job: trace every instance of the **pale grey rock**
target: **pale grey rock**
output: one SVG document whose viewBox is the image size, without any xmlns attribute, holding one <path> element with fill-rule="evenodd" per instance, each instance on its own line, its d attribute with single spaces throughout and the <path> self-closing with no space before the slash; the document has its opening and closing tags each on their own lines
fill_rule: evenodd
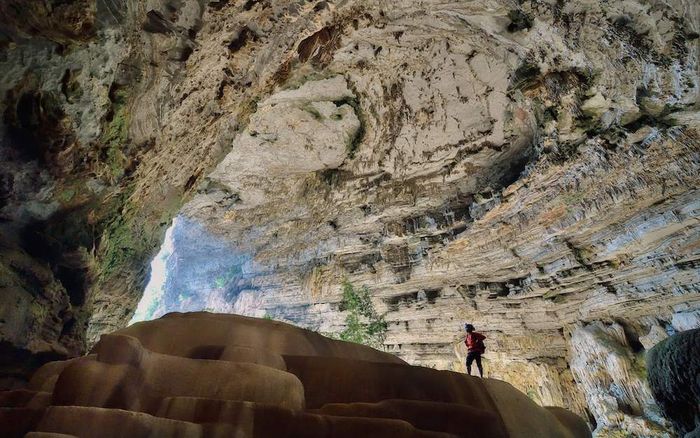
<svg viewBox="0 0 700 438">
<path fill-rule="evenodd" d="M 283 319 L 322 332 L 339 333 L 346 324 L 339 306 L 342 280 L 369 287 L 375 307 L 389 321 L 385 348 L 414 364 L 464 372 L 463 322 L 470 321 L 487 335 L 486 374 L 510 381 L 540 403 L 566 406 L 598 423 L 600 433 L 628 428 L 645 437 L 669 434 L 652 405 L 633 360 L 666 333 L 695 326 L 700 307 L 697 102 L 698 92 L 698 3 L 686 0 L 576 1 L 519 1 L 516 11 L 530 18 L 530 25 L 509 31 L 515 3 L 496 0 L 456 1 L 337 2 L 315 11 L 315 3 L 274 1 L 249 5 L 232 1 L 216 4 L 133 0 L 118 20 L 126 39 L 104 37 L 104 54 L 96 53 L 79 77 L 93 77 L 89 100 L 67 103 L 77 109 L 94 101 L 94 114 L 82 114 L 76 134 L 86 140 L 100 134 L 93 120 L 105 117 L 109 84 L 134 84 L 129 135 L 139 162 L 129 179 L 128 212 L 143 237 L 160 234 L 176 212 L 203 233 L 174 252 L 190 265 L 172 270 L 172 282 L 200 295 L 180 301 L 175 287 L 158 312 L 199 307 Z M 141 295 L 148 260 L 120 259 L 123 268 L 114 284 L 94 288 L 86 314 L 89 340 L 127 323 Z M 235 259 L 229 251 L 209 250 L 210 258 L 196 257 L 215 240 L 244 258 L 242 286 L 214 287 L 220 268 Z M 46 55 L 51 62 L 36 65 L 40 71 L 63 72 L 64 58 Z M 162 14 L 159 33 L 142 30 L 151 10 Z M 13 171 L 52 186 L 36 167 Z M 13 79 L 27 69 L 18 57 L 9 60 Z M 17 204 L 39 200 L 38 193 L 28 192 Z"/>
<path fill-rule="evenodd" d="M 669 432 L 663 432 L 669 429 L 669 424 L 663 417 L 660 410 L 653 402 L 653 396 L 646 380 L 643 354 L 636 354 L 632 351 L 623 328 L 617 324 L 602 324 L 598 322 L 575 328 L 571 335 L 571 353 L 570 365 L 577 382 L 582 388 L 588 402 L 588 407 L 596 418 L 597 425 L 596 436 L 612 436 L 616 433 L 628 433 L 637 436 L 674 436 Z"/>
<path fill-rule="evenodd" d="M 314 172 L 338 168 L 345 161 L 360 127 L 360 122 L 352 106 L 344 101 L 353 97 L 344 79 L 338 76 L 331 79 L 307 83 L 295 90 L 282 91 L 260 103 L 246 130 L 234 140 L 231 151 L 207 178 L 226 187 L 240 199 L 240 204 L 236 204 L 236 208 L 252 208 L 286 195 L 286 188 L 294 184 L 293 178 Z"/>
<path fill-rule="evenodd" d="M 684 331 L 700 327 L 700 310 L 693 310 L 689 311 L 685 311 L 679 312 L 674 313 L 671 320 L 671 324 L 676 331 Z"/>
<path fill-rule="evenodd" d="M 639 337 L 639 341 L 643 346 L 645 350 L 649 350 L 655 345 L 668 337 L 669 335 L 666 330 L 662 327 L 657 324 L 656 325 L 652 325 L 647 334 Z"/>
<path fill-rule="evenodd" d="M 602 116 L 608 109 L 611 103 L 598 91 L 591 97 L 584 101 L 581 107 L 581 111 L 586 115 L 593 118 L 598 118 Z"/>
<path fill-rule="evenodd" d="M 674 43 L 669 23 L 644 2 L 604 4 L 593 0 L 567 3 L 558 13 L 567 14 L 569 25 L 553 18 L 554 3 L 523 3 L 523 10 L 535 17 L 531 30 L 508 33 L 508 6 L 500 2 L 432 3 L 399 2 L 381 18 L 370 5 L 371 19 L 354 13 L 359 28 L 347 26 L 319 72 L 307 63 L 295 66 L 286 82 L 259 101 L 247 127 L 234 136 L 232 150 L 222 164 L 235 157 L 247 166 L 230 163 L 232 179 L 226 190 L 213 189 L 194 197 L 182 212 L 253 256 L 250 282 L 258 289 L 241 291 L 233 305 L 234 311 L 255 316 L 268 315 L 324 332 L 340 332 L 344 326 L 344 314 L 337 312 L 342 278 L 371 288 L 375 305 L 389 323 L 385 347 L 413 364 L 463 371 L 466 352 L 461 339 L 462 323 L 469 320 L 487 335 L 486 373 L 510 381 L 540 403 L 566 406 L 595 419 L 601 433 L 631 428 L 643 436 L 668 436 L 640 375 L 630 371 L 632 360 L 670 328 L 676 304 L 698 309 L 700 276 L 693 267 L 698 256 L 692 245 L 699 237 L 695 222 L 697 171 L 694 137 L 678 143 L 679 136 L 651 124 L 634 125 L 651 109 L 638 102 L 639 88 L 664 106 L 694 102 L 697 95 L 695 55 L 689 55 L 681 67 L 661 66 L 639 56 L 638 48 L 618 36 L 613 24 L 617 17 L 629 17 L 632 29 L 645 29 L 654 46 L 665 51 Z M 236 155 L 236 145 L 249 141 L 250 127 L 267 117 L 270 101 L 326 99 L 316 87 L 342 78 L 351 92 L 365 133 L 353 158 L 348 158 L 332 173 L 316 173 L 315 164 L 299 168 L 304 184 L 292 177 L 278 179 L 273 190 L 256 193 L 253 189 L 265 187 L 276 163 Z M 582 352 L 567 335 L 582 324 L 606 324 L 618 319 L 630 324 L 639 341 L 616 340 L 620 349 L 609 367 L 606 347 L 584 337 Z M 258 42 L 256 56 L 248 44 L 236 52 L 241 78 L 265 78 L 278 47 Z M 595 129 L 617 129 L 628 125 L 635 128 L 615 149 L 595 134 Z M 584 368 L 580 353 L 594 356 L 593 376 L 574 374 L 572 360 Z M 301 38 L 306 38 L 330 23 L 323 15 L 316 24 L 305 22 Z M 580 117 L 587 109 L 601 126 L 584 125 Z M 555 110 L 551 120 L 543 121 L 537 114 L 547 108 Z M 612 380 L 630 394 L 621 396 L 606 383 Z M 272 142 L 274 129 L 264 129 L 258 137 Z M 221 164 L 209 178 L 223 181 Z M 232 193 L 242 198 L 240 204 L 229 202 Z M 639 410 L 626 412 L 630 399 Z M 295 150 L 291 163 L 306 154 Z M 536 72 L 520 77 L 530 64 Z M 238 181 L 249 171 L 247 187 Z M 676 11 L 694 7 L 685 1 Z"/>
</svg>

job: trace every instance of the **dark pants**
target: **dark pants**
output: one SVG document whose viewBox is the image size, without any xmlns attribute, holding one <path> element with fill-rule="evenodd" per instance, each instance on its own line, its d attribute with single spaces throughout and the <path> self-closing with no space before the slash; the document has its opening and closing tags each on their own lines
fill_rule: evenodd
<svg viewBox="0 0 700 438">
<path fill-rule="evenodd" d="M 467 370 L 469 375 L 471 375 L 471 368 L 472 362 L 476 361 L 476 363 L 480 376 L 483 377 L 483 371 L 481 359 L 481 354 L 483 354 L 479 352 L 473 351 L 468 353 L 466 360 L 466 364 Z"/>
</svg>

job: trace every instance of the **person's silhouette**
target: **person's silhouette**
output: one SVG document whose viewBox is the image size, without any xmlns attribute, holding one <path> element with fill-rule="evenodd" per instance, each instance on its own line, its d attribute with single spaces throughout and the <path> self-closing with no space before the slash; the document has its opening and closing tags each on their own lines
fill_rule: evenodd
<svg viewBox="0 0 700 438">
<path fill-rule="evenodd" d="M 483 340 L 487 337 L 475 331 L 475 327 L 471 324 L 465 324 L 465 329 L 467 333 L 465 341 L 468 351 L 466 362 L 467 371 L 470 376 L 471 374 L 471 368 L 472 362 L 476 361 L 476 363 L 480 376 L 483 377 L 483 371 L 481 359 L 481 355 L 485 352 L 485 347 Z"/>
</svg>

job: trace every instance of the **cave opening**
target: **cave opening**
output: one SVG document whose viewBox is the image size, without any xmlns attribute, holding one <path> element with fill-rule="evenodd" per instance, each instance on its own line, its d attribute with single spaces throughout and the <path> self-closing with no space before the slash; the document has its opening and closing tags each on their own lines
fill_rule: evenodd
<svg viewBox="0 0 700 438">
<path fill-rule="evenodd" d="M 167 275 L 167 263 L 173 252 L 174 247 L 172 233 L 177 221 L 177 217 L 166 231 L 163 243 L 158 252 L 151 262 L 150 267 L 150 276 L 141 299 L 133 316 L 129 323 L 129 325 L 142 321 L 153 319 L 160 303 L 162 302 Z"/>
<path fill-rule="evenodd" d="M 206 226 L 193 219 L 178 215 L 166 232 L 161 248 L 151 262 L 150 276 L 136 310 L 129 324 L 154 319 L 171 312 L 209 311 L 227 313 L 254 313 L 239 301 L 241 294 L 255 294 L 256 289 L 251 283 L 250 267 L 251 257 L 231 244 L 228 240 L 211 232 Z"/>
</svg>

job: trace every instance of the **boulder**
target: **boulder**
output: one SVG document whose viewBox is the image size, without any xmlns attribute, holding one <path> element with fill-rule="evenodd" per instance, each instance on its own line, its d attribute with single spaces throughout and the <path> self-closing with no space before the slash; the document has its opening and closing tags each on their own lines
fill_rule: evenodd
<svg viewBox="0 0 700 438">
<path fill-rule="evenodd" d="M 200 312 L 188 314 L 169 314 L 155 321 L 142 322 L 102 337 L 90 355 L 61 363 L 49 363 L 37 371 L 30 389 L 0 393 L 0 427 L 11 436 L 100 438 L 181 437 L 414 437 L 437 438 L 477 436 L 485 438 L 512 437 L 590 437 L 590 431 L 583 419 L 561 408 L 542 408 L 506 382 L 410 365 L 390 354 L 356 344 L 335 340 L 291 325 L 263 319 Z"/>
<path fill-rule="evenodd" d="M 655 399 L 666 415 L 673 423 L 679 435 L 689 437 L 700 436 L 700 426 L 696 427 L 700 422 L 700 372 L 700 329 L 695 329 L 678 333 L 660 342 L 649 351 L 647 355 L 648 379 Z"/>
</svg>

